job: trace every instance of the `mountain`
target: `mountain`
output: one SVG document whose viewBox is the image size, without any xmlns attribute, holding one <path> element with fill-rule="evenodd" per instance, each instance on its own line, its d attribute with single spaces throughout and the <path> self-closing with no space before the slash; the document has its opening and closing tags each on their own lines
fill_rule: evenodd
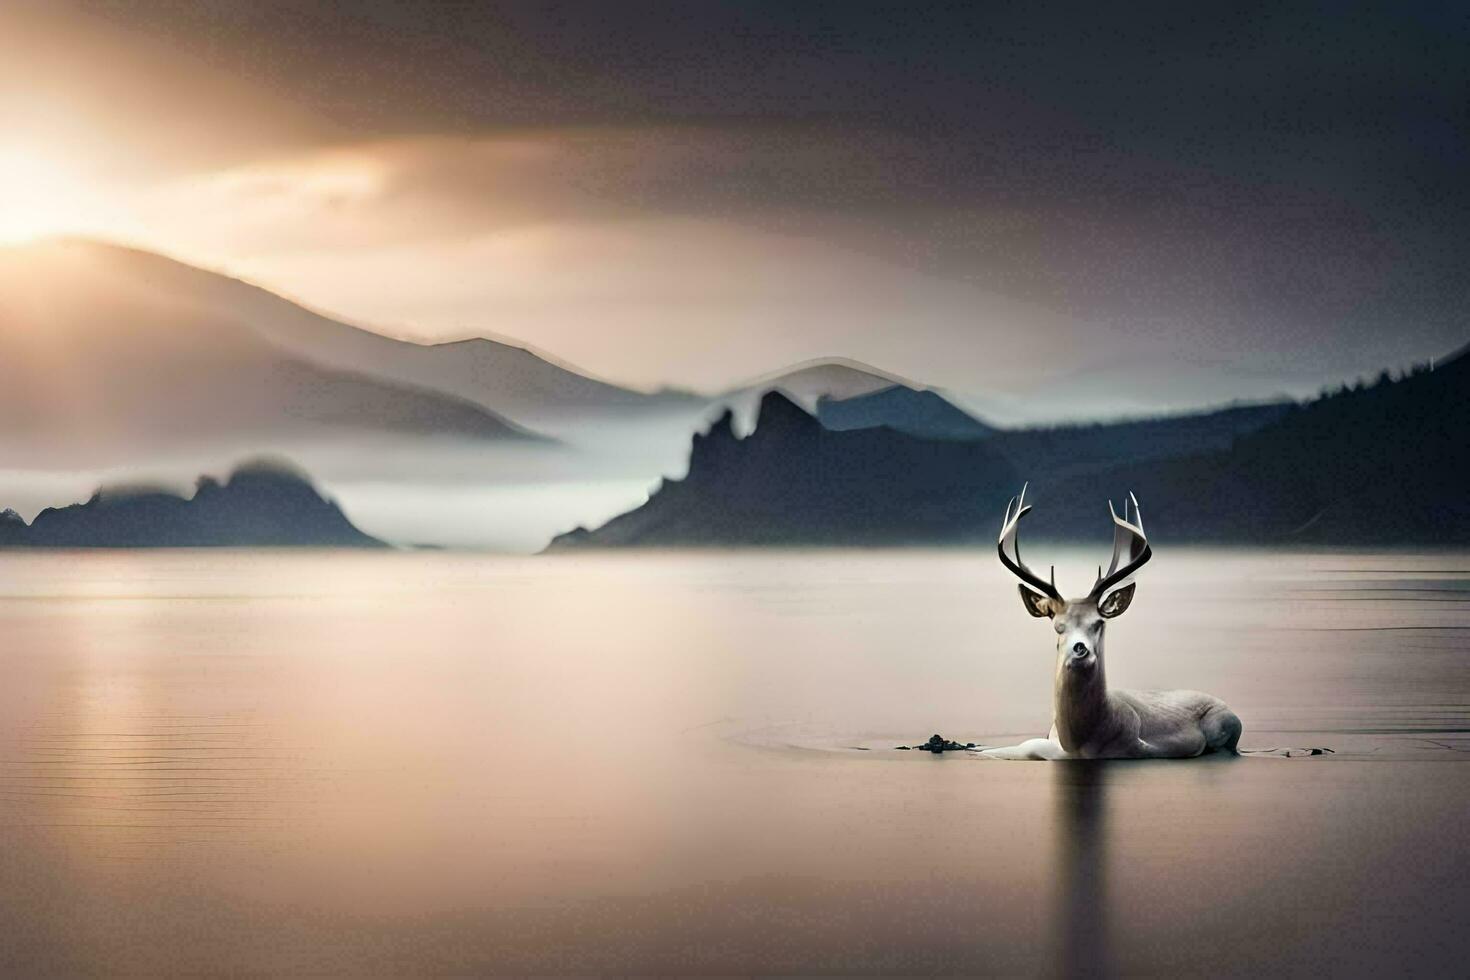
<svg viewBox="0 0 1470 980">
<path fill-rule="evenodd" d="M 940 539 L 969 524 L 977 503 L 1002 493 L 1020 479 L 1012 467 L 983 442 L 943 442 L 919 439 L 885 428 L 831 432 L 784 394 L 772 391 L 762 397 L 754 431 L 742 440 L 733 431 L 733 413 L 728 411 L 704 434 L 694 437 L 686 479 L 665 481 L 644 505 L 592 531 L 581 528 L 554 540 L 550 548 L 772 544 L 893 544 Z"/>
<path fill-rule="evenodd" d="M 1226 407 L 1167 416 L 1122 421 L 1008 429 L 990 426 L 952 404 L 937 392 L 898 385 L 846 399 L 819 398 L 816 406 L 818 419 L 829 429 L 843 430 L 884 426 L 919 437 L 951 440 L 986 438 L 1022 472 L 1044 472 L 1061 476 L 1128 461 L 1159 459 L 1229 447 L 1237 437 L 1257 430 L 1281 418 L 1292 405 L 1285 401 Z"/>
<path fill-rule="evenodd" d="M 244 447 L 290 438 L 346 438 L 354 435 L 437 436 L 480 442 L 536 443 L 543 439 L 471 401 L 431 389 L 370 376 L 293 353 L 272 342 L 248 317 L 157 277 L 141 274 L 138 263 L 119 260 L 119 250 L 79 243 L 53 242 L 0 249 L 0 442 L 12 464 L 99 466 L 188 447 Z"/>
<path fill-rule="evenodd" d="M 1074 368 L 1006 391 L 1003 403 L 1007 408 L 1024 407 L 1029 426 L 1064 425 L 1079 419 L 1140 417 L 1199 413 L 1201 406 L 1239 401 L 1254 403 L 1282 402 L 1310 396 L 1319 389 L 1323 378 L 1321 365 L 1302 360 L 1272 358 L 1267 354 L 1226 356 L 1157 351 L 1142 354 L 1099 349 Z"/>
<path fill-rule="evenodd" d="M 43 510 L 28 526 L 13 510 L 0 513 L 0 546 L 38 548 L 291 547 L 376 548 L 387 545 L 361 532 L 346 518 L 336 504 L 320 496 L 305 477 L 288 468 L 268 463 L 255 463 L 239 467 L 222 483 L 203 476 L 191 499 L 164 490 L 99 492 L 85 503 Z"/>
<path fill-rule="evenodd" d="M 1091 539 L 1108 531 L 1104 501 L 1136 492 L 1151 536 L 1161 541 L 1269 544 L 1470 544 L 1470 356 L 1463 349 L 1430 370 L 1356 386 L 1302 405 L 1239 406 L 1201 415 L 1052 430 L 999 432 L 980 442 L 926 440 L 883 428 L 829 432 L 779 393 L 765 396 L 754 435 L 739 441 L 731 431 L 728 413 L 707 435 L 695 439 L 686 480 L 667 483 L 643 505 L 594 531 L 580 529 L 553 540 L 552 549 L 629 546 L 992 542 L 1005 501 L 1029 479 L 1038 508 L 1026 530 L 1035 539 Z"/>
<path fill-rule="evenodd" d="M 1440 360 L 1432 371 L 1426 365 L 1395 381 L 1385 372 L 1372 384 L 1359 383 L 1289 410 L 1276 422 L 1235 440 L 1228 448 L 1144 464 L 1131 462 L 1105 468 L 1088 478 L 1116 493 L 1131 487 L 1139 497 L 1150 534 L 1164 540 L 1331 545 L 1466 545 L 1470 539 L 1470 410 L 1470 346 Z M 1042 505 L 1033 519 L 1057 536 L 1070 536 L 1090 525 L 1080 506 L 1069 494 L 1042 519 Z"/>
<path fill-rule="evenodd" d="M 716 397 L 725 402 L 744 397 L 759 401 L 768 390 L 779 390 L 805 409 L 814 410 L 820 398 L 851 399 L 898 385 L 911 388 L 918 387 L 898 376 L 848 358 L 826 358 L 803 363 L 764 375 Z"/>
<path fill-rule="evenodd" d="M 695 411 L 704 407 L 704 398 L 682 391 L 641 392 L 600 381 L 512 344 L 477 338 L 437 344 L 424 344 L 396 339 L 321 315 L 248 283 L 183 264 L 153 253 L 95 242 L 71 241 L 65 247 L 86 253 L 90 261 L 139 289 L 188 304 L 202 313 L 240 323 L 256 336 L 293 356 L 332 368 L 453 395 L 491 412 L 534 428 L 554 428 L 596 414 Z"/>
<path fill-rule="evenodd" d="M 1130 463 L 1138 463 L 1227 449 L 1240 437 L 1259 430 L 1283 418 L 1294 407 L 1292 402 L 1274 402 L 1257 405 L 1236 405 L 1200 412 L 1122 421 L 992 431 L 991 444 L 1021 472 L 1040 475 L 1057 480 Z"/>
<path fill-rule="evenodd" d="M 894 385 L 875 391 L 845 398 L 823 395 L 816 400 L 816 416 L 823 426 L 834 431 L 883 427 L 922 437 L 941 439 L 976 439 L 989 437 L 995 430 L 951 403 L 936 391 L 916 390 L 903 385 Z"/>
<path fill-rule="evenodd" d="M 790 400 L 810 413 L 815 413 L 822 398 L 846 400 L 897 386 L 913 389 L 918 386 L 900 377 L 855 360 L 835 357 L 815 360 L 774 371 L 710 397 L 704 419 L 705 423 L 715 417 L 715 412 L 728 409 L 734 412 L 734 430 L 742 434 L 753 429 L 762 398 L 770 391 L 780 391 Z"/>
</svg>

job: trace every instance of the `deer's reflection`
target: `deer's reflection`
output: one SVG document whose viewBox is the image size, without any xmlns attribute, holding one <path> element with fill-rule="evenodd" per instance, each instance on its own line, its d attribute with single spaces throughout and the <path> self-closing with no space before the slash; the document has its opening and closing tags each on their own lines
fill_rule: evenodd
<svg viewBox="0 0 1470 980">
<path fill-rule="evenodd" d="M 1052 918 L 1058 930 L 1056 972 L 1062 976 L 1108 976 L 1114 973 L 1109 940 L 1107 865 L 1108 820 L 1107 781 L 1114 764 L 1104 761 L 1078 761 L 1053 764 L 1058 889 Z"/>
</svg>

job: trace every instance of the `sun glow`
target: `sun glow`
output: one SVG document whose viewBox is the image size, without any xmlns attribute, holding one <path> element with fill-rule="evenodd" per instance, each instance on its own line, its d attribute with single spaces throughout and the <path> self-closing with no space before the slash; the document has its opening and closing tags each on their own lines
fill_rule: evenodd
<svg viewBox="0 0 1470 980">
<path fill-rule="evenodd" d="M 28 148 L 0 144 L 0 244 L 17 244 L 48 236 L 105 232 L 108 224 L 107 211 L 96 190 L 77 170 L 64 162 Z"/>
</svg>

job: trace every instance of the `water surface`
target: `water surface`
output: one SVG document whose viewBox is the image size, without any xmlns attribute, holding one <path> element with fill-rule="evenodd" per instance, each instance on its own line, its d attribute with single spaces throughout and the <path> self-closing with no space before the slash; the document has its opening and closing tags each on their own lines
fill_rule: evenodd
<svg viewBox="0 0 1470 980">
<path fill-rule="evenodd" d="M 443 554 L 94 553 L 0 555 L 0 971 L 571 972 L 585 971 L 814 972 L 1444 971 L 1470 953 L 1461 925 L 1470 889 L 1470 849 L 1463 826 L 1470 785 L 1470 554 L 1272 554 L 1164 549 L 1143 576 L 1131 611 L 1108 627 L 1107 668 L 1115 686 L 1190 686 L 1222 696 L 1244 719 L 1246 748 L 1331 747 L 1333 755 L 1135 763 L 1020 764 L 892 750 L 935 733 L 990 745 L 1047 731 L 1054 635 L 1027 614 L 989 552 L 594 555 L 523 559 Z M 1063 589 L 1086 585 L 1093 554 L 1056 554 Z"/>
</svg>

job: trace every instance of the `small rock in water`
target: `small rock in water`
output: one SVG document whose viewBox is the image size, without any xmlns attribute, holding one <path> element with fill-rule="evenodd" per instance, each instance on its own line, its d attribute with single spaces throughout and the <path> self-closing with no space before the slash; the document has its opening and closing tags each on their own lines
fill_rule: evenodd
<svg viewBox="0 0 1470 980">
<path fill-rule="evenodd" d="M 896 746 L 900 750 L 915 750 L 926 751 L 938 754 L 948 751 L 956 751 L 976 748 L 975 743 L 960 743 L 947 739 L 937 733 L 932 735 L 928 741 L 922 744 L 914 746 Z"/>
</svg>

